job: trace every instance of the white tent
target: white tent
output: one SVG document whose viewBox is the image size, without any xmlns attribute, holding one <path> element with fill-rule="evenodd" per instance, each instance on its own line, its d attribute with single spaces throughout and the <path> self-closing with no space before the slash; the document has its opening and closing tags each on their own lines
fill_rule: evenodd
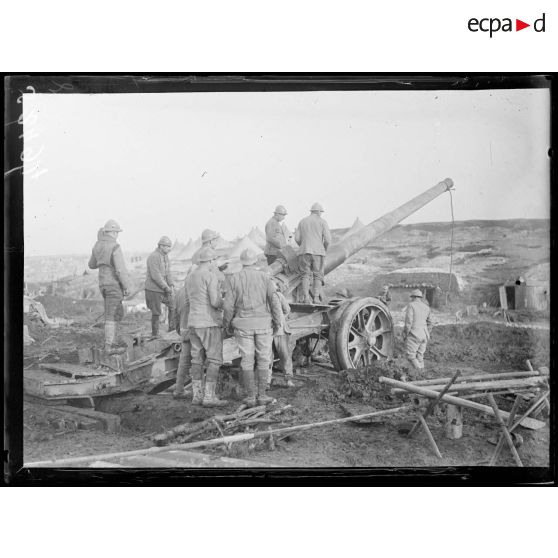
<svg viewBox="0 0 558 558">
<path fill-rule="evenodd" d="M 248 234 L 238 242 L 228 256 L 231 258 L 239 258 L 241 253 L 246 249 L 250 249 L 254 251 L 258 255 L 263 253 L 263 250 L 249 238 Z"/>
<path fill-rule="evenodd" d="M 262 249 L 266 246 L 266 238 L 264 234 L 258 227 L 253 227 L 250 231 L 247 236 L 249 237 L 252 242 Z"/>
<path fill-rule="evenodd" d="M 361 229 L 365 226 L 360 220 L 358 217 L 357 217 L 353 224 L 345 234 L 341 237 L 340 241 L 341 241 L 347 238 Z"/>
</svg>

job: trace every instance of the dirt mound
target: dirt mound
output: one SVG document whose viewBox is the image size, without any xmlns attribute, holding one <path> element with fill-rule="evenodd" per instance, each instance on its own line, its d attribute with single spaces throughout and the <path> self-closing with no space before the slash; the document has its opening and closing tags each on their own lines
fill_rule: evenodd
<svg viewBox="0 0 558 558">
<path fill-rule="evenodd" d="M 383 376 L 399 380 L 404 376 L 409 376 L 409 366 L 405 363 L 398 360 L 385 360 L 383 361 L 376 361 L 370 365 L 362 368 L 341 371 L 335 387 L 328 386 L 320 390 L 320 398 L 329 403 L 335 403 L 345 401 L 349 399 L 360 400 L 366 402 L 374 400 L 375 405 L 385 399 L 387 394 L 385 388 L 378 382 L 378 378 Z"/>
<path fill-rule="evenodd" d="M 450 325 L 438 326 L 434 328 L 425 356 L 426 362 L 459 364 L 468 363 L 484 364 L 490 367 L 494 367 L 518 369 L 526 369 L 525 361 L 529 359 L 536 368 L 543 366 L 549 366 L 550 352 L 550 335 L 548 330 L 512 328 L 501 324 L 489 322 L 481 322 L 464 325 Z"/>
</svg>

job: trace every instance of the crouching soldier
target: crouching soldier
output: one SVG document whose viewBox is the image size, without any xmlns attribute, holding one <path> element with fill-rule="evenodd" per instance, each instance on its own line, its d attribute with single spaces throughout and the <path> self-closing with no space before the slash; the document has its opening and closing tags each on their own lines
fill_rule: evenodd
<svg viewBox="0 0 558 558">
<path fill-rule="evenodd" d="M 405 349 L 407 358 L 416 370 L 424 370 L 424 362 L 423 357 L 425 352 L 432 328 L 431 313 L 430 307 L 422 300 L 423 295 L 420 289 L 415 289 L 410 293 L 411 301 L 406 308 L 403 334 L 405 341 Z"/>
<path fill-rule="evenodd" d="M 287 321 L 287 317 L 290 312 L 290 305 L 283 294 L 279 283 L 275 283 L 276 287 L 276 291 L 273 296 L 277 298 L 281 310 L 280 323 L 274 329 L 274 333 L 273 342 L 278 355 L 281 367 L 285 375 L 285 385 L 288 387 L 294 387 L 293 378 L 293 369 L 291 339 L 291 333 Z M 271 373 L 270 375 L 268 384 L 270 384 L 271 378 Z"/>
<path fill-rule="evenodd" d="M 125 266 L 123 253 L 117 241 L 118 234 L 123 231 L 115 220 L 109 220 L 102 229 L 98 231 L 96 244 L 94 245 L 88 265 L 90 269 L 99 269 L 99 288 L 104 300 L 105 332 L 105 350 L 110 353 L 119 352 L 116 346 L 118 325 L 124 316 L 124 311 L 122 303 L 123 299 L 130 294 L 130 280 Z"/>
<path fill-rule="evenodd" d="M 198 401 L 203 392 L 202 405 L 208 407 L 221 407 L 227 404 L 227 400 L 220 400 L 215 394 L 220 367 L 223 362 L 223 345 L 222 314 L 223 300 L 219 288 L 218 279 L 213 264 L 217 256 L 213 248 L 207 247 L 200 251 L 198 260 L 200 265 L 186 277 L 186 293 L 189 303 L 188 325 L 192 359 L 191 371 L 194 400 Z M 203 367 L 206 359 L 208 363 L 205 379 L 205 387 L 203 383 Z"/>
<path fill-rule="evenodd" d="M 181 349 L 178 366 L 176 382 L 173 397 L 176 399 L 186 399 L 186 395 L 184 392 L 185 381 L 190 374 L 192 364 L 190 334 L 188 326 L 189 308 L 189 301 L 185 282 L 183 286 L 176 294 L 176 329 L 181 337 Z M 200 380 L 192 381 L 193 398 L 191 402 L 195 405 L 201 405 L 203 401 L 202 384 Z"/>
<path fill-rule="evenodd" d="M 265 394 L 270 364 L 273 338 L 273 326 L 281 323 L 279 301 L 275 295 L 275 288 L 268 274 L 254 267 L 258 257 L 251 249 L 242 251 L 240 258 L 243 268 L 239 273 L 230 276 L 224 304 L 224 326 L 227 331 L 233 328 L 241 356 L 242 380 L 246 394 L 244 401 L 248 406 L 271 403 L 273 399 Z"/>
</svg>

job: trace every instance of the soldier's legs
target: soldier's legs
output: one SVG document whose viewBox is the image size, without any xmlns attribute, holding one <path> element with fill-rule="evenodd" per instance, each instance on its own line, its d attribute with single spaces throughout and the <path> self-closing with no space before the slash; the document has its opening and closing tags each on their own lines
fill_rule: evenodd
<svg viewBox="0 0 558 558">
<path fill-rule="evenodd" d="M 235 335 L 241 356 L 241 367 L 242 383 L 246 394 L 245 403 L 252 406 L 256 405 L 256 395 L 254 371 L 255 357 L 255 338 L 253 333 L 245 332 L 239 330 L 235 330 Z"/>
<path fill-rule="evenodd" d="M 418 362 L 419 366 L 419 369 L 423 370 L 424 368 L 424 354 L 426 350 L 427 344 L 427 340 L 422 340 L 424 341 L 421 341 L 418 348 L 417 349 L 416 358 Z"/>
<path fill-rule="evenodd" d="M 116 342 L 117 328 L 118 323 L 122 320 L 124 312 L 122 303 L 123 297 L 122 291 L 118 288 L 103 287 L 101 291 L 104 299 L 105 319 L 105 350 L 112 350 Z"/>
<path fill-rule="evenodd" d="M 313 274 L 312 269 L 312 254 L 299 254 L 299 267 L 301 274 L 301 289 L 302 303 L 311 303 L 310 294 L 310 283 Z"/>
<path fill-rule="evenodd" d="M 161 305 L 163 297 L 163 293 L 158 292 L 145 289 L 145 293 L 146 307 L 150 310 L 152 315 L 151 320 L 152 336 L 156 338 L 159 334 L 159 321 L 161 313 Z"/>
<path fill-rule="evenodd" d="M 214 326 L 215 327 L 198 328 L 198 335 L 202 341 L 206 357 L 208 364 L 206 372 L 206 379 L 204 392 L 203 405 L 209 407 L 221 407 L 227 404 L 227 400 L 220 400 L 215 393 L 220 368 L 223 362 L 223 332 L 220 327 Z"/>
<path fill-rule="evenodd" d="M 256 374 L 257 378 L 257 400 L 258 404 L 266 404 L 272 402 L 273 398 L 266 396 L 265 392 L 267 388 L 267 384 L 268 372 L 270 364 L 270 356 L 273 340 L 273 336 L 271 330 L 266 333 L 258 333 L 254 335 L 255 345 Z"/>
<path fill-rule="evenodd" d="M 177 372 L 177 377 L 174 392 L 175 397 L 183 397 L 184 386 L 187 376 L 190 375 L 190 371 L 192 367 L 191 344 L 188 334 L 182 333 L 183 337 L 181 345 L 181 349 Z M 201 390 L 201 379 L 198 379 L 198 383 L 194 386 L 194 383 L 192 387 L 194 394 L 194 399 L 196 399 L 196 390 L 198 393 L 198 398 Z"/>
<path fill-rule="evenodd" d="M 312 262 L 313 284 L 313 298 L 315 303 L 319 303 L 323 302 L 323 296 L 324 274 L 323 268 L 324 266 L 324 257 L 317 255 L 312 255 Z"/>
<path fill-rule="evenodd" d="M 162 303 L 166 305 L 168 309 L 168 332 L 172 331 L 176 329 L 176 320 L 175 299 L 174 294 L 170 293 L 165 295 L 162 299 Z"/>
<path fill-rule="evenodd" d="M 417 359 L 417 352 L 420 344 L 420 340 L 419 340 L 412 334 L 408 334 L 405 341 L 405 350 L 407 359 L 412 365 L 414 369 L 420 369 L 420 365 Z"/>
<path fill-rule="evenodd" d="M 274 336 L 275 347 L 279 357 L 282 370 L 285 374 L 287 381 L 287 383 L 293 375 L 292 351 L 291 350 L 290 335 L 286 334 L 281 335 Z"/>
</svg>

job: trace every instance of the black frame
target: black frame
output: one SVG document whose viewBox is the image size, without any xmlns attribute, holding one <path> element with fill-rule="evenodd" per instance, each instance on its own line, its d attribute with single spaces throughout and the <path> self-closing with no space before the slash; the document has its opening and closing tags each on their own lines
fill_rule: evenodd
<svg viewBox="0 0 558 558">
<path fill-rule="evenodd" d="M 7 483 L 22 485 L 121 485 L 144 484 L 154 485 L 227 484 L 268 484 L 272 481 L 289 483 L 322 484 L 326 481 L 336 484 L 416 485 L 420 484 L 457 485 L 461 484 L 498 486 L 521 485 L 547 485 L 556 483 L 556 422 L 555 403 L 556 377 L 551 375 L 550 462 L 548 468 L 458 467 L 418 468 L 381 468 L 211 469 L 23 469 L 23 380 L 21 372 L 23 365 L 23 315 L 20 307 L 23 290 L 23 176 L 22 172 L 23 134 L 18 121 L 23 107 L 17 100 L 22 93 L 29 92 L 61 94 L 74 93 L 136 93 L 238 91 L 385 90 L 471 90 L 482 89 L 551 88 L 552 134 L 550 155 L 554 160 L 557 105 L 556 82 L 557 74 L 529 74 L 525 73 L 491 74 L 438 73 L 388 74 L 224 74 L 83 74 L 71 74 L 20 74 L 4 76 L 4 123 L 5 127 L 4 162 L 4 342 L 4 416 L 6 420 L 4 441 L 4 478 Z M 551 311 L 551 370 L 554 366 L 555 313 Z M 551 216 L 554 212 L 553 188 L 556 184 L 556 166 L 552 160 L 551 169 Z M 555 230 L 551 218 L 551 252 L 555 244 Z M 551 258 L 551 280 L 554 285 L 553 263 Z"/>
</svg>

